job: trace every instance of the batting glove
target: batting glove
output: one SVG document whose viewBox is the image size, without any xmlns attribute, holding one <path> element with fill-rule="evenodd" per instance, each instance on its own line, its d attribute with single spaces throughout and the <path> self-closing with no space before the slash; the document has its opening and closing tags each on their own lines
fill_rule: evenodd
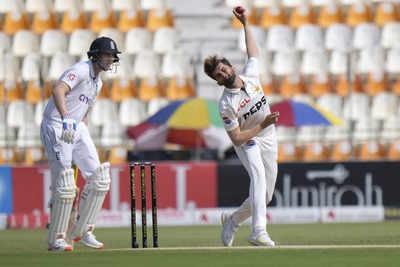
<svg viewBox="0 0 400 267">
<path fill-rule="evenodd" d="M 71 144 L 75 143 L 74 142 L 75 135 L 77 126 L 76 125 L 76 121 L 73 119 L 68 116 L 70 115 L 65 115 L 62 122 L 63 124 L 62 134 L 61 139 L 65 142 Z"/>
</svg>

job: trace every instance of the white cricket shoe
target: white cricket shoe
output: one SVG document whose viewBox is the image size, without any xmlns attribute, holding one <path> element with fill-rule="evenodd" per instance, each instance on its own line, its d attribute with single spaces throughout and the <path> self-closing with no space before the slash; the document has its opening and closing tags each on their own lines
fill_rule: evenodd
<svg viewBox="0 0 400 267">
<path fill-rule="evenodd" d="M 255 234 L 253 233 L 251 234 L 248 240 L 249 243 L 255 246 L 268 246 L 272 247 L 275 246 L 275 242 L 269 237 L 268 233 L 264 232 L 259 233 Z"/>
<path fill-rule="evenodd" d="M 72 247 L 68 244 L 67 243 L 63 238 L 59 238 L 58 240 L 57 238 L 53 245 L 48 248 L 49 251 L 72 251 Z"/>
<path fill-rule="evenodd" d="M 222 213 L 221 216 L 221 222 L 223 227 L 221 235 L 221 238 L 224 245 L 224 246 L 231 247 L 234 239 L 234 236 L 237 231 L 239 228 L 239 226 L 234 223 L 232 219 L 232 216 L 226 213 Z"/>
<path fill-rule="evenodd" d="M 88 231 L 80 238 L 75 238 L 71 239 L 77 242 L 80 242 L 86 246 L 93 248 L 100 249 L 104 248 L 104 244 L 96 240 L 96 238 L 92 231 Z"/>
</svg>

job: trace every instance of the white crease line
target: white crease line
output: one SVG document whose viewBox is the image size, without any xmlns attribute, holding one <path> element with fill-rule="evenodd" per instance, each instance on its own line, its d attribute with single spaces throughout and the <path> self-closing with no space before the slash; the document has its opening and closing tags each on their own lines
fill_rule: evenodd
<svg viewBox="0 0 400 267">
<path fill-rule="evenodd" d="M 247 249 L 340 249 L 363 248 L 400 248 L 400 245 L 280 245 L 282 246 L 268 247 L 246 246 L 220 247 L 171 247 L 149 248 L 137 248 L 135 249 L 131 248 L 109 249 L 104 249 L 107 251 L 168 251 L 191 250 L 214 250 Z"/>
</svg>

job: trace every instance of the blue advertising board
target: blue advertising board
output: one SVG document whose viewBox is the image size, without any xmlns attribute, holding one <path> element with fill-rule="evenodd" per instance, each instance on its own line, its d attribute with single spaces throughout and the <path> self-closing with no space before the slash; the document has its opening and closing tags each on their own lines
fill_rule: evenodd
<svg viewBox="0 0 400 267">
<path fill-rule="evenodd" d="M 5 166 L 4 167 L 0 167 L 0 213 L 12 214 L 13 210 L 13 201 L 12 186 L 11 167 Z"/>
</svg>

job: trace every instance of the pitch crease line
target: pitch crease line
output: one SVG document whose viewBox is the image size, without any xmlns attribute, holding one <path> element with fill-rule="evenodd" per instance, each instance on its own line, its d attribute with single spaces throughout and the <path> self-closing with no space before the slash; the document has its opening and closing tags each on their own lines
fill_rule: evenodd
<svg viewBox="0 0 400 267">
<path fill-rule="evenodd" d="M 130 248 L 110 249 L 105 249 L 101 251 L 151 251 L 158 250 L 162 251 L 185 250 L 227 250 L 234 249 L 232 250 L 239 249 L 340 249 L 344 248 L 348 249 L 355 248 L 400 248 L 400 245 L 280 245 L 282 246 L 268 247 L 245 246 L 223 247 L 175 247 L 153 248 L 138 248 L 134 249 Z"/>
</svg>

